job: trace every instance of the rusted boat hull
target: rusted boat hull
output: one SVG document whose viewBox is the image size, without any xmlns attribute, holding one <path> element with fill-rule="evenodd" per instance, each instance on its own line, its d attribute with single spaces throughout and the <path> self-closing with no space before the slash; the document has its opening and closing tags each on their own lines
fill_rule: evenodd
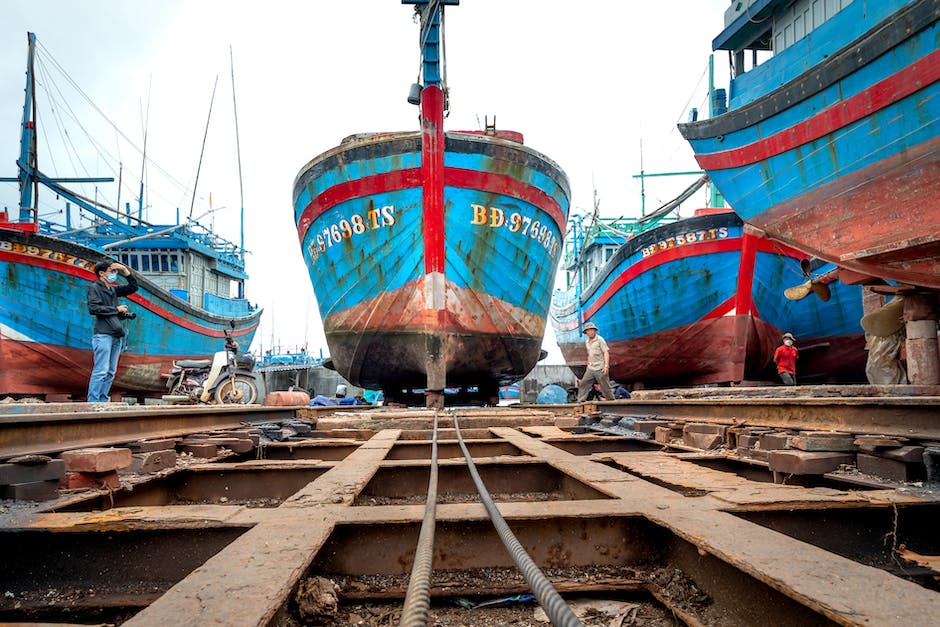
<svg viewBox="0 0 940 627">
<path fill-rule="evenodd" d="M 793 302 L 783 297 L 783 289 L 801 282 L 800 252 L 761 237 L 729 211 L 689 218 L 652 229 L 624 243 L 579 298 L 575 291 L 559 292 L 553 297 L 552 323 L 566 362 L 579 377 L 586 363 L 582 324 L 594 321 L 610 348 L 610 378 L 619 383 L 638 383 L 656 387 L 726 383 L 777 378 L 771 359 L 783 332 L 794 332 L 803 351 L 797 371 L 802 380 L 864 381 L 864 338 L 859 322 L 862 315 L 861 287 L 830 283 L 831 297 L 826 303 L 812 296 Z"/>
<path fill-rule="evenodd" d="M 877 277 L 940 290 L 940 104 L 940 23 L 940 0 L 887 0 L 877 3 L 852 2 L 806 36 L 761 65 L 731 80 L 731 111 L 708 120 L 679 126 L 695 151 L 697 160 L 738 214 L 771 237 L 866 277 Z"/>
<path fill-rule="evenodd" d="M 96 262 L 105 258 L 101 252 L 78 244 L 21 230 L 0 228 L 0 394 L 85 397 L 93 363 L 91 340 L 94 318 L 87 313 L 87 289 L 95 279 L 92 269 Z M 174 359 L 203 358 L 219 350 L 231 319 L 235 322 L 234 336 L 246 347 L 250 343 L 258 324 L 260 309 L 247 316 L 223 317 L 201 311 L 143 277 L 139 277 L 140 290 L 125 299 L 137 318 L 124 323 L 128 331 L 126 352 L 122 353 L 112 392 L 148 396 L 165 392 L 165 383 L 158 375 L 169 370 Z"/>
<path fill-rule="evenodd" d="M 334 368 L 354 385 L 366 388 L 426 388 L 432 391 L 459 385 L 495 386 L 501 381 L 522 378 L 538 361 L 570 198 L 566 175 L 551 160 L 523 145 L 519 133 L 444 132 L 437 127 L 428 131 L 355 136 L 311 161 L 300 172 L 294 185 L 294 208 L 301 247 L 316 295 Z M 438 93 L 437 88 L 425 88 L 423 98 Z"/>
</svg>

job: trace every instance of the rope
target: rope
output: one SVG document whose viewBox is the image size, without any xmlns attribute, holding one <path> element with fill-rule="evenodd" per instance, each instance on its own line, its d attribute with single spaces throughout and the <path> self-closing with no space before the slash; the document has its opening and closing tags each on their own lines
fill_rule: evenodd
<svg viewBox="0 0 940 627">
<path fill-rule="evenodd" d="M 425 513 L 420 532 L 413 565 L 404 604 L 404 608 L 400 625 L 406 627 L 426 627 L 428 620 L 428 613 L 430 602 L 430 579 L 432 570 L 435 529 L 438 474 L 437 446 L 438 436 L 438 412 L 435 411 L 432 441 L 430 475 Z"/>
<path fill-rule="evenodd" d="M 484 506 L 493 523 L 496 530 L 507 550 L 543 609 L 554 627 L 583 627 L 583 624 L 572 611 L 525 551 L 512 532 L 491 498 L 479 476 L 472 458 L 461 436 L 456 411 L 452 417 L 459 445 L 464 454 L 470 472 Z"/>
</svg>

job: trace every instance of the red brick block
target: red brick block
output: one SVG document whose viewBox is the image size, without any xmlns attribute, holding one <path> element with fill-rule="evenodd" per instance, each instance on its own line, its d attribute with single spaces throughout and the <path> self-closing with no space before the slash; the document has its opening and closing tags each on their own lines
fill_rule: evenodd
<svg viewBox="0 0 940 627">
<path fill-rule="evenodd" d="M 681 439 L 683 436 L 683 429 L 666 426 L 657 426 L 655 429 L 655 440 L 660 443 L 669 444 L 675 439 Z"/>
<path fill-rule="evenodd" d="M 132 456 L 133 460 L 131 466 L 127 469 L 131 472 L 139 474 L 148 474 L 157 472 L 169 468 L 176 467 L 177 455 L 176 451 L 172 449 L 155 451 L 143 453 L 136 453 Z"/>
<path fill-rule="evenodd" d="M 902 482 L 916 481 L 924 478 L 925 472 L 923 465 L 919 463 L 914 464 L 863 453 L 858 453 L 857 468 L 862 473 L 879 477 L 893 481 Z"/>
<path fill-rule="evenodd" d="M 308 393 L 301 391 L 274 391 L 266 394 L 264 401 L 264 406 L 301 406 L 306 407 L 310 406 L 310 397 Z"/>
<path fill-rule="evenodd" d="M 704 450 L 710 450 L 715 449 L 724 443 L 723 437 L 718 434 L 709 433 L 689 432 L 687 431 L 683 433 L 683 444 Z"/>
<path fill-rule="evenodd" d="M 54 499 L 58 497 L 58 493 L 59 479 L 10 484 L 0 487 L 0 498 L 24 501 L 46 501 Z"/>
<path fill-rule="evenodd" d="M 810 474 L 815 475 L 827 473 L 837 469 L 843 464 L 852 464 L 855 460 L 855 455 L 841 452 L 814 452 L 795 450 L 775 450 L 770 453 L 769 460 L 770 470 L 791 474 Z"/>
<path fill-rule="evenodd" d="M 102 473 L 68 472 L 62 482 L 62 487 L 66 489 L 116 489 L 120 488 L 120 479 L 116 470 Z"/>
<path fill-rule="evenodd" d="M 115 470 L 129 466 L 132 460 L 131 455 L 131 450 L 127 448 L 86 448 L 67 451 L 60 454 L 60 458 L 65 460 L 67 470 L 75 472 L 101 473 Z"/>
<path fill-rule="evenodd" d="M 127 444 L 127 447 L 131 449 L 133 453 L 146 453 L 170 450 L 175 448 L 179 440 L 170 438 L 165 439 L 141 440 Z"/>
</svg>

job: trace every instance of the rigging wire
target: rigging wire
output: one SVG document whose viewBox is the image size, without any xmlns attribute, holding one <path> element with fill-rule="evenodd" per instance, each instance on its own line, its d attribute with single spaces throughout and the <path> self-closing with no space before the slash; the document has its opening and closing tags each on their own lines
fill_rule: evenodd
<svg viewBox="0 0 940 627">
<path fill-rule="evenodd" d="M 470 473 L 482 502 L 501 540 L 541 606 L 549 618 L 553 626 L 572 627 L 583 627 L 583 623 L 577 617 L 530 557 L 514 535 L 489 494 L 478 473 L 472 457 L 462 437 L 456 412 L 452 416 L 458 443 L 464 455 Z"/>
<path fill-rule="evenodd" d="M 433 548 L 435 535 L 438 482 L 438 418 L 439 412 L 435 410 L 434 415 L 431 449 L 430 475 L 426 500 L 426 506 L 405 599 L 401 618 L 399 625 L 405 627 L 425 627 L 428 622 L 428 612 L 430 604 L 430 586 L 433 562 Z"/>
<path fill-rule="evenodd" d="M 76 82 L 43 44 L 37 40 L 37 47 L 43 51 L 43 55 L 85 102 L 97 112 L 105 122 L 114 128 L 124 141 L 140 155 L 144 156 L 145 152 L 116 125 L 104 112 Z M 182 197 L 189 196 L 190 186 L 181 182 L 159 164 L 148 158 L 147 162 L 154 168 L 170 183 L 182 190 Z M 159 198 L 169 204 L 179 204 L 169 199 L 157 191 L 149 190 L 148 193 L 154 194 Z M 98 144 L 73 114 L 73 118 L 86 134 L 94 145 Z"/>
</svg>

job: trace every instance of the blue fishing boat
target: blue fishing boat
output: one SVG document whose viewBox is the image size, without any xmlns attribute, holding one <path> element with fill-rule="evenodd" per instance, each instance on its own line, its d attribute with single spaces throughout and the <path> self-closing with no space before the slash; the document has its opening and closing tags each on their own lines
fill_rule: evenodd
<svg viewBox="0 0 940 627">
<path fill-rule="evenodd" d="M 136 319 L 127 321 L 128 339 L 111 392 L 141 397 L 165 394 L 166 384 L 159 374 L 169 371 L 175 359 L 207 357 L 220 349 L 226 328 L 246 348 L 250 343 L 262 312 L 245 299 L 244 247 L 225 241 L 192 219 L 171 224 L 152 224 L 143 219 L 143 191 L 136 211 L 107 206 L 101 198 L 91 199 L 66 187 L 65 183 L 106 182 L 114 179 L 53 178 L 39 166 L 34 64 L 37 53 L 35 34 L 30 33 L 24 109 L 17 177 L 0 180 L 19 184 L 19 208 L 0 212 L 0 395 L 29 395 L 61 400 L 84 398 L 92 366 L 91 336 L 93 320 L 86 308 L 86 290 L 95 281 L 94 264 L 109 257 L 133 269 L 141 287 L 127 299 Z M 40 188 L 53 195 L 60 206 L 53 221 L 39 214 Z"/>
<path fill-rule="evenodd" d="M 761 236 L 727 208 L 698 210 L 693 217 L 666 220 L 663 211 L 640 219 L 596 219 L 586 225 L 575 219 L 566 244 L 567 289 L 555 291 L 550 318 L 565 361 L 579 377 L 587 364 L 582 328 L 589 320 L 598 326 L 610 349 L 610 378 L 621 384 L 660 387 L 776 380 L 771 359 L 784 331 L 797 335 L 800 352 L 799 377 L 802 381 L 864 381 L 864 337 L 859 322 L 862 316 L 861 288 L 833 282 L 825 267 L 812 268 L 817 276 L 810 282 L 823 297 L 789 300 L 783 296 L 784 287 L 802 280 L 804 253 Z"/>
<path fill-rule="evenodd" d="M 728 112 L 710 119 L 679 125 L 682 135 L 692 144 L 698 162 L 739 215 L 771 237 L 840 266 L 841 279 L 874 284 L 884 279 L 940 290 L 940 118 L 940 0 L 818 1 L 802 0 L 734 0 L 725 14 L 725 28 L 712 43 L 715 50 L 728 50 L 733 66 Z M 771 50 L 774 55 L 758 64 Z"/>
<path fill-rule="evenodd" d="M 302 167 L 294 183 L 294 215 L 301 247 L 318 302 L 333 367 L 355 386 L 384 390 L 386 399 L 395 401 L 407 388 L 425 388 L 428 406 L 440 406 L 447 386 L 478 386 L 483 396 L 496 400 L 499 384 L 517 380 L 529 372 L 539 359 L 555 271 L 560 257 L 570 196 L 566 175 L 552 160 L 524 145 L 522 134 L 489 126 L 483 131 L 444 131 L 443 122 L 447 99 L 440 68 L 441 18 L 444 7 L 457 1 L 410 1 L 420 16 L 424 85 L 414 85 L 408 101 L 421 106 L 420 131 L 356 134 Z"/>
</svg>

